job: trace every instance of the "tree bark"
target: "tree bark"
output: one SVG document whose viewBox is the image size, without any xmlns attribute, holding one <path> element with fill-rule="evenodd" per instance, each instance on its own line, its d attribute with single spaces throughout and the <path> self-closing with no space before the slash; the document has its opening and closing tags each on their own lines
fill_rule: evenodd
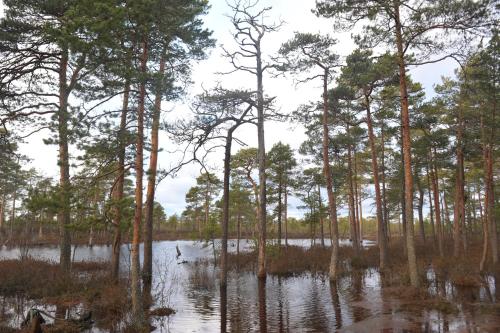
<svg viewBox="0 0 500 333">
<path fill-rule="evenodd" d="M 401 106 L 401 117 L 403 137 L 404 170 L 405 194 L 405 209 L 404 214 L 407 221 L 407 228 L 406 243 L 411 284 L 414 288 L 419 286 L 419 279 L 415 249 L 413 222 L 413 183 L 411 163 L 411 144 L 410 131 L 409 112 L 408 95 L 406 77 L 406 71 L 404 57 L 402 33 L 402 28 L 399 13 L 399 0 L 394 0 L 394 9 L 395 29 L 397 49 L 397 57 L 399 69 L 400 92 Z"/>
<path fill-rule="evenodd" d="M 337 278 L 338 253 L 339 243 L 339 237 L 337 215 L 336 199 L 333 190 L 333 182 L 330 167 L 328 147 L 329 145 L 328 112 L 328 89 L 327 85 L 329 72 L 325 68 L 323 79 L 323 118 L 322 116 L 323 134 L 322 148 L 323 158 L 323 169 L 326 182 L 327 196 L 328 194 L 329 212 L 330 224 L 332 228 L 332 241 L 331 239 L 332 249 L 329 271 L 329 279 L 334 282 Z"/>
<path fill-rule="evenodd" d="M 12 199 L 10 222 L 10 237 L 13 237 L 13 229 L 15 221 L 16 211 L 17 190 L 17 184 L 14 184 L 14 190 L 12 195 Z M 16 179 L 17 177 L 17 170 L 16 172 Z"/>
<path fill-rule="evenodd" d="M 497 230 L 495 218 L 495 202 L 494 191 L 493 154 L 493 147 L 492 149 L 494 134 L 494 129 L 491 130 L 490 136 L 487 140 L 485 132 L 486 131 L 482 117 L 481 118 L 481 125 L 483 140 L 484 177 L 485 194 L 484 213 L 486 224 L 485 226 L 489 235 L 484 235 L 487 237 L 489 236 L 491 257 L 494 266 L 498 265 L 498 249 Z M 487 242 L 485 241 L 485 247 Z"/>
<path fill-rule="evenodd" d="M 59 160 L 58 158 L 60 181 L 59 180 L 60 192 L 60 208 L 58 214 L 58 220 L 60 236 L 60 265 L 63 272 L 68 273 L 71 267 L 71 236 L 68 227 L 70 223 L 70 187 L 69 160 L 68 137 L 68 94 L 67 79 L 68 57 L 68 50 L 64 48 L 61 54 L 59 73 L 59 97 L 58 128 Z"/>
<path fill-rule="evenodd" d="M 320 224 L 321 247 L 325 247 L 324 236 L 324 220 L 322 217 L 322 202 L 320 186 L 318 183 L 318 213 Z"/>
<path fill-rule="evenodd" d="M 362 246 L 363 240 L 362 234 L 361 215 L 360 217 L 361 209 L 360 205 L 361 203 L 361 199 L 359 195 L 361 191 L 358 188 L 358 169 L 357 156 L 355 151 L 354 153 L 354 192 L 357 222 L 356 220 L 356 222 L 358 234 L 358 239 L 360 243 L 361 247 Z"/>
<path fill-rule="evenodd" d="M 381 156 L 382 168 L 381 172 L 382 190 L 383 207 L 383 211 L 384 225 L 387 232 L 386 237 L 389 242 L 391 232 L 390 231 L 390 225 L 389 221 L 387 205 L 386 186 L 386 179 L 385 152 L 384 123 L 382 120 L 381 131 L 381 149 L 382 147 Z"/>
<path fill-rule="evenodd" d="M 0 236 L 2 236 L 4 232 L 5 214 L 5 195 L 2 195 L 0 203 Z"/>
<path fill-rule="evenodd" d="M 287 248 L 288 244 L 288 213 L 287 215 L 288 209 L 288 193 L 287 184 L 285 184 L 284 199 L 284 215 L 285 233 L 285 245 Z"/>
<path fill-rule="evenodd" d="M 427 182 L 427 190 L 429 205 L 429 213 L 431 228 L 431 232 L 434 244 L 437 244 L 436 231 L 435 232 L 434 213 L 434 208 L 432 200 L 432 195 L 431 182 L 430 178 L 429 161 L 426 166 Z"/>
<path fill-rule="evenodd" d="M 135 196 L 135 207 L 133 227 L 133 235 L 131 251 L 131 288 L 132 310 L 132 315 L 134 319 L 134 324 L 138 327 L 142 327 L 144 323 L 143 303 L 141 290 L 140 267 L 140 255 L 139 251 L 143 202 L 143 156 L 144 134 L 144 117 L 145 109 L 146 87 L 145 78 L 140 83 L 139 90 L 137 113 L 136 157 L 135 162 L 136 175 Z M 148 48 L 147 39 L 142 40 L 142 53 L 140 63 L 140 70 L 142 74 L 146 74 L 147 70 Z"/>
<path fill-rule="evenodd" d="M 367 119 L 367 123 L 372 166 L 372 171 L 375 189 L 376 208 L 378 232 L 379 253 L 380 263 L 380 269 L 383 270 L 387 267 L 387 248 L 384 216 L 383 215 L 382 198 L 380 188 L 379 173 L 377 157 L 377 152 L 375 144 L 375 137 L 373 129 L 369 96 L 365 95 L 365 103 Z"/>
<path fill-rule="evenodd" d="M 116 205 L 114 212 L 113 224 L 114 232 L 112 247 L 111 270 L 111 276 L 114 282 L 118 282 L 120 262 L 121 238 L 122 216 L 122 210 L 121 206 L 124 195 L 125 165 L 126 136 L 127 115 L 129 106 L 130 84 L 128 78 L 125 83 L 120 122 L 119 137 L 118 166 L 118 178 L 115 190 L 113 194 Z"/>
<path fill-rule="evenodd" d="M 256 50 L 257 96 L 257 110 L 258 146 L 259 192 L 260 199 L 259 220 L 258 269 L 258 277 L 262 279 L 266 278 L 266 234 L 267 212 L 266 208 L 267 204 L 266 195 L 267 195 L 266 186 L 266 155 L 265 148 L 264 125 L 264 103 L 263 80 L 263 72 L 260 45 L 260 40 L 255 44 Z"/>
<path fill-rule="evenodd" d="M 155 193 L 159 145 L 159 131 L 161 111 L 161 106 L 163 87 L 162 81 L 165 70 L 165 53 L 164 51 L 160 60 L 159 69 L 157 74 L 160 82 L 157 83 L 154 105 L 153 114 L 151 134 L 151 148 L 148 172 L 148 180 L 146 197 L 144 239 L 143 284 L 150 287 L 152 282 L 153 251 L 152 250 L 153 218 Z"/>
<path fill-rule="evenodd" d="M 247 172 L 246 176 L 247 180 L 251 183 L 254 194 L 254 196 L 256 207 L 255 206 L 257 221 L 257 229 L 259 229 L 260 217 L 260 209 L 259 190 L 257 184 L 256 184 L 251 175 L 251 170 L 246 170 Z M 255 228 L 253 228 L 252 234 L 254 234 Z"/>
<path fill-rule="evenodd" d="M 224 288 L 227 284 L 227 253 L 228 241 L 229 219 L 229 201 L 230 179 L 230 171 L 231 153 L 232 137 L 233 129 L 230 129 L 227 134 L 225 147 L 224 166 L 223 192 L 222 227 L 222 238 L 220 264 L 220 283 Z M 239 220 L 238 222 L 238 244 L 239 242 Z M 239 249 L 239 243 L 238 246 Z"/>
<path fill-rule="evenodd" d="M 278 246 L 281 247 L 282 229 L 282 180 L 280 175 L 280 177 L 278 187 Z"/>
<path fill-rule="evenodd" d="M 465 231 L 463 228 L 465 216 L 464 211 L 464 159 L 462 143 L 463 139 L 463 122 L 462 111 L 459 106 L 457 126 L 457 133 L 456 137 L 457 141 L 456 154 L 456 180 L 455 195 L 454 218 L 454 225 L 453 229 L 454 241 L 454 256 L 457 257 L 461 254 L 461 246 L 465 247 L 465 243 L 463 243 L 462 235 Z"/>
<path fill-rule="evenodd" d="M 237 253 L 239 256 L 240 248 L 241 230 L 241 217 L 240 212 L 238 212 L 237 217 Z"/>
<path fill-rule="evenodd" d="M 357 236 L 356 218 L 356 214 L 354 200 L 354 191 L 352 169 L 352 148 L 350 143 L 348 143 L 348 150 L 347 148 L 348 154 L 347 158 L 348 160 L 348 191 L 349 213 L 350 236 L 351 238 L 352 244 L 355 254 L 358 255 L 359 253 L 359 242 Z M 347 134 L 349 137 L 349 129 L 349 125 L 347 125 Z"/>
<path fill-rule="evenodd" d="M 419 225 L 420 239 L 425 243 L 426 240 L 425 235 L 425 230 L 423 214 L 424 198 L 424 192 L 420 179 L 418 175 L 416 175 L 417 181 L 417 187 L 419 195 L 418 200 L 418 211 Z"/>
<path fill-rule="evenodd" d="M 436 156 L 436 150 L 434 147 L 434 158 L 431 158 L 431 168 L 430 173 L 433 193 L 434 195 L 434 200 L 435 218 L 437 230 L 437 237 L 439 253 L 441 257 L 444 257 L 444 232 L 443 227 L 441 221 L 441 215 L 439 197 L 440 199 L 438 184 L 439 184 L 438 177 L 436 162 L 435 160 Z"/>
</svg>

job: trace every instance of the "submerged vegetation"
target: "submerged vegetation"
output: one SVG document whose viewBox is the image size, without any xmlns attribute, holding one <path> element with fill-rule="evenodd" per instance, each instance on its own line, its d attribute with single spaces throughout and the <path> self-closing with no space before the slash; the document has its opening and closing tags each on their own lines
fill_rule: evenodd
<svg viewBox="0 0 500 333">
<path fill-rule="evenodd" d="M 313 282 L 312 300 L 302 300 L 308 306 L 324 306 L 319 284 L 328 281 L 332 305 L 312 332 L 342 329 L 342 305 L 364 308 L 351 317 L 354 330 L 363 330 L 362 320 L 373 320 L 373 329 L 434 330 L 433 317 L 437 312 L 438 330 L 450 330 L 447 317 L 465 321 L 467 329 L 497 329 L 500 274 L 498 258 L 499 178 L 499 85 L 500 69 L 499 4 L 490 0 L 316 0 L 301 16 L 329 24 L 329 33 L 300 31 L 289 34 L 280 12 L 270 1 L 235 0 L 224 3 L 231 36 L 214 52 L 219 29 L 209 14 L 224 1 L 188 0 L 104 0 L 60 1 L 4 0 L 0 28 L 0 301 L 0 331 L 68 332 L 90 329 L 133 332 L 170 329 L 170 317 L 186 315 L 186 302 L 208 318 L 216 313 L 210 302 L 219 295 L 217 306 L 220 332 L 256 330 L 255 323 L 241 321 L 239 290 L 241 279 L 251 279 L 258 307 L 254 309 L 260 331 L 267 331 L 266 277 L 277 278 L 280 294 L 282 283 L 300 276 Z M 57 149 L 57 158 L 49 170 L 35 149 L 40 141 Z M 366 288 L 366 274 L 377 276 L 375 300 L 363 299 L 356 290 Z M 438 63 L 455 69 L 432 87 L 428 80 Z M 478 309 L 493 317 L 491 328 L 469 321 Z M 295 324 L 305 330 L 323 310 L 316 308 Z M 218 66 L 200 81 L 201 63 L 215 59 Z M 338 289 L 346 284 L 357 298 L 340 302 Z M 366 301 L 389 307 L 369 319 Z M 185 193 L 164 180 L 190 178 Z M 79 260 L 79 248 L 88 256 L 99 247 L 99 262 Z M 165 211 L 164 206 L 175 207 L 173 196 L 185 203 L 182 211 Z M 398 316 L 399 312 L 418 314 L 422 325 Z M 201 241 L 204 246 L 174 244 L 165 240 Z M 180 297 L 178 278 L 186 278 L 185 298 Z M 58 255 L 36 257 L 56 244 Z M 285 85 L 295 86 L 295 96 L 285 96 Z M 171 254 L 154 252 L 166 244 Z M 11 318 L 26 310 L 21 321 Z M 462 303 L 456 295 L 470 293 Z M 14 305 L 20 302 L 30 304 L 32 309 Z M 172 298 L 181 299 L 176 310 Z M 291 108 L 288 99 L 300 101 Z"/>
</svg>

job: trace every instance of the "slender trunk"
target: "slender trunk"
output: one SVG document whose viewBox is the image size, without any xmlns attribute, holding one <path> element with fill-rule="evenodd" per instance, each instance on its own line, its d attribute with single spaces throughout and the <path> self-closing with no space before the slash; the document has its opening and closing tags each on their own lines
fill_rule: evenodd
<svg viewBox="0 0 500 333">
<path fill-rule="evenodd" d="M 362 198 L 360 194 L 359 201 L 359 225 L 360 241 L 362 245 L 363 237 L 363 215 L 362 202 Z M 361 193 L 361 188 L 360 191 L 359 189 L 360 193 Z"/>
<path fill-rule="evenodd" d="M 0 236 L 2 236 L 4 231 L 5 215 L 5 195 L 2 195 L 0 203 Z"/>
<path fill-rule="evenodd" d="M 325 247 L 324 236 L 324 221 L 322 215 L 322 202 L 320 186 L 318 183 L 318 213 L 320 224 L 321 247 Z"/>
<path fill-rule="evenodd" d="M 336 199 L 333 190 L 333 182 L 330 167 L 328 147 L 329 146 L 328 111 L 328 92 L 327 85 L 329 72 L 325 68 L 323 79 L 323 116 L 322 120 L 323 124 L 323 140 L 322 144 L 323 162 L 323 169 L 326 182 L 327 195 L 328 195 L 330 225 L 332 229 L 332 237 L 331 241 L 332 247 L 332 251 L 329 270 L 329 277 L 331 281 L 337 280 L 338 251 L 339 245 L 339 237 L 337 215 Z"/>
<path fill-rule="evenodd" d="M 278 246 L 281 247 L 282 229 L 282 180 L 280 175 L 280 177 L 278 187 Z"/>
<path fill-rule="evenodd" d="M 436 231 L 435 232 L 434 213 L 434 209 L 432 199 L 431 180 L 429 168 L 429 161 L 426 166 L 427 182 L 427 189 L 429 205 L 429 213 L 431 228 L 431 232 L 434 244 L 437 244 Z"/>
<path fill-rule="evenodd" d="M 494 156 L 493 145 L 495 141 L 495 136 L 496 130 L 492 129 L 490 133 L 490 139 L 487 148 L 488 153 L 486 174 L 487 178 L 485 184 L 490 194 L 488 198 L 488 225 L 490 228 L 490 237 L 492 257 L 492 261 L 495 268 L 498 263 L 498 239 L 496 219 L 495 214 L 496 210 L 495 203 L 495 198 L 493 164 Z M 495 117 L 496 105 L 496 101 L 493 110 L 493 118 L 492 123 L 494 123 Z"/>
<path fill-rule="evenodd" d="M 481 196 L 481 189 L 479 183 L 477 186 L 478 206 L 479 204 L 479 213 L 481 221 L 483 220 L 483 208 Z"/>
<path fill-rule="evenodd" d="M 495 217 L 495 204 L 494 189 L 493 158 L 492 140 L 494 136 L 493 128 L 488 141 L 485 134 L 486 130 L 481 116 L 481 126 L 483 141 L 484 177 L 485 197 L 485 201 L 484 205 L 485 209 L 484 213 L 485 217 L 487 231 L 489 236 L 491 257 L 493 265 L 496 266 L 498 262 L 498 252 L 497 231 Z M 485 247 L 487 243 L 485 240 Z"/>
<path fill-rule="evenodd" d="M 210 205 L 209 194 L 210 196 L 209 190 L 210 186 L 209 181 L 211 180 L 207 179 L 207 187 L 205 193 L 204 213 L 204 228 L 207 228 L 209 221 L 209 208 L 210 210 L 209 203 Z M 201 234 L 201 228 L 200 230 L 200 236 Z"/>
<path fill-rule="evenodd" d="M 233 129 L 231 128 L 227 134 L 225 147 L 224 166 L 223 188 L 222 227 L 222 242 L 221 246 L 220 267 L 220 282 L 221 286 L 227 286 L 227 253 L 228 241 L 229 219 L 229 206 L 230 174 L 231 150 Z M 238 235 L 239 233 L 239 220 L 238 222 Z M 239 234 L 238 239 L 239 241 Z"/>
<path fill-rule="evenodd" d="M 240 212 L 238 212 L 237 217 L 237 254 L 239 255 L 240 250 L 240 246 L 241 230 L 241 217 Z"/>
<path fill-rule="evenodd" d="M 404 180 L 403 181 L 401 185 L 402 185 L 402 189 L 400 194 L 401 210 L 402 212 L 401 217 L 402 235 L 403 239 L 406 239 L 406 231 L 407 225 L 406 220 L 407 222 L 406 213 L 405 215 L 406 208 L 405 195 L 406 191 L 405 190 L 406 186 Z M 402 136 L 401 138 L 401 144 L 400 148 L 401 152 L 401 165 L 403 168 L 404 164 L 404 156 L 403 151 Z M 404 250 L 406 254 L 406 246 Z M 401 131 L 402 133 L 402 128 Z"/>
<path fill-rule="evenodd" d="M 148 180 L 146 198 L 144 237 L 144 249 L 143 272 L 143 281 L 146 286 L 151 286 L 152 280 L 152 261 L 153 253 L 152 249 L 153 219 L 155 191 L 157 170 L 159 143 L 159 131 L 161 111 L 161 106 L 163 87 L 162 83 L 165 70 L 165 54 L 163 53 L 160 62 L 158 74 L 159 82 L 157 82 L 152 121 L 151 138 L 151 148 L 148 172 Z"/>
<path fill-rule="evenodd" d="M 361 245 L 363 240 L 362 233 L 362 228 L 360 216 L 360 204 L 361 200 L 359 195 L 361 191 L 358 190 L 358 170 L 357 155 L 355 151 L 354 156 L 354 186 L 355 194 L 354 192 L 355 199 L 356 215 L 357 219 L 356 223 L 358 234 L 358 239 Z"/>
<path fill-rule="evenodd" d="M 385 270 L 387 263 L 387 251 L 386 236 L 383 213 L 382 198 L 380 188 L 379 173 L 377 157 L 377 152 L 375 144 L 375 137 L 373 129 L 369 96 L 365 95 L 365 103 L 367 118 L 367 122 L 369 141 L 371 153 L 372 167 L 372 171 L 375 189 L 377 222 L 378 232 L 379 253 L 380 261 L 380 270 Z"/>
<path fill-rule="evenodd" d="M 418 210 L 419 226 L 420 238 L 425 244 L 425 230 L 423 214 L 424 198 L 424 191 L 419 177 L 417 173 L 416 177 L 417 181 L 417 189 L 419 194 L 418 201 Z"/>
<path fill-rule="evenodd" d="M 348 154 L 347 158 L 348 162 L 348 194 L 349 214 L 350 236 L 352 243 L 353 248 L 356 255 L 359 254 L 359 243 L 357 238 L 356 217 L 355 207 L 354 200 L 354 191 L 352 169 L 352 150 L 351 145 L 352 144 L 348 143 Z M 350 130 L 349 125 L 347 125 L 347 135 L 349 136 Z"/>
<path fill-rule="evenodd" d="M 314 204 L 311 202 L 310 193 L 309 191 L 307 195 L 307 200 L 309 204 L 310 212 L 310 236 L 311 248 L 313 245 L 313 224 L 314 208 Z"/>
<path fill-rule="evenodd" d="M 93 247 L 93 244 L 94 232 L 92 224 L 90 227 L 89 234 L 88 246 L 91 248 Z"/>
<path fill-rule="evenodd" d="M 126 129 L 130 90 L 130 81 L 127 79 L 125 83 L 123 101 L 120 121 L 119 138 L 118 165 L 118 180 L 113 194 L 115 202 L 115 207 L 114 211 L 113 224 L 114 231 L 112 247 L 111 270 L 111 275 L 112 279 L 115 283 L 118 282 L 120 262 L 121 237 L 122 219 L 122 212 L 121 205 L 123 200 L 124 194 L 125 166 L 125 152 L 127 144 L 126 141 Z"/>
<path fill-rule="evenodd" d="M 481 128 L 481 132 L 483 151 L 484 180 L 485 188 L 485 202 L 484 204 L 485 208 L 484 219 L 482 220 L 483 228 L 483 248 L 482 255 L 480 263 L 480 271 L 483 272 L 487 261 L 489 249 L 490 231 L 490 222 L 491 224 L 490 217 L 492 213 L 490 205 L 491 201 L 490 196 L 491 196 L 489 180 L 489 164 L 488 166 L 489 152 L 485 138 L 486 138 L 483 117 L 481 117 L 480 122 Z M 496 247 L 496 244 L 490 244 L 494 247 Z M 492 248 L 490 252 L 493 252 L 493 248 Z"/>
<path fill-rule="evenodd" d="M 464 158 L 462 145 L 463 133 L 463 126 L 462 111 L 459 109 L 458 114 L 457 135 L 456 160 L 457 164 L 456 169 L 455 206 L 454 204 L 454 224 L 453 228 L 454 242 L 454 256 L 458 257 L 460 254 L 461 245 L 465 246 L 462 242 L 462 235 L 465 231 L 463 229 L 464 217 L 464 164 Z"/>
<path fill-rule="evenodd" d="M 58 129 L 59 157 L 58 161 L 60 177 L 59 185 L 60 187 L 60 208 L 58 214 L 58 220 L 60 235 L 60 265 L 62 270 L 66 273 L 70 271 L 71 265 L 71 240 L 70 231 L 68 227 L 70 223 L 70 185 L 68 135 L 68 94 L 67 79 L 68 57 L 68 50 L 64 49 L 61 54 L 59 74 L 59 101 L 58 124 Z"/>
<path fill-rule="evenodd" d="M 39 226 L 38 235 L 38 239 L 42 239 L 43 237 L 43 213 L 40 214 Z M 1 236 L 1 231 L 0 234 Z"/>
<path fill-rule="evenodd" d="M 387 235 L 386 233 L 386 237 L 389 241 L 390 235 L 390 225 L 389 221 L 387 205 L 386 188 L 386 177 L 385 156 L 385 152 L 384 123 L 382 120 L 381 133 L 381 149 L 382 147 L 381 156 L 382 168 L 381 173 L 382 189 L 383 208 L 383 212 L 384 226 L 386 227 Z"/>
<path fill-rule="evenodd" d="M 430 174 L 434 199 L 435 217 L 436 224 L 437 230 L 437 237 L 439 253 L 442 258 L 444 255 L 444 232 L 443 227 L 441 221 L 441 215 L 439 199 L 440 198 L 438 184 L 439 185 L 437 168 L 435 159 L 436 157 L 436 150 L 434 147 L 434 157 L 431 161 L 431 167 Z"/>
<path fill-rule="evenodd" d="M 256 211 L 257 229 L 259 229 L 260 217 L 260 205 L 259 194 L 259 190 L 257 185 L 251 176 L 251 170 L 247 170 L 246 178 L 251 183 L 254 194 L 255 204 L 256 204 L 255 209 Z M 255 229 L 255 225 L 252 230 L 252 234 L 254 237 Z"/>
<path fill-rule="evenodd" d="M 414 288 L 419 286 L 419 280 L 415 247 L 413 224 L 413 184 L 411 162 L 411 142 L 410 133 L 409 110 L 406 76 L 406 71 L 404 59 L 402 28 L 399 13 L 399 0 L 394 0 L 395 26 L 396 40 L 398 55 L 399 76 L 400 82 L 401 116 L 403 139 L 404 173 L 405 193 L 405 209 L 404 214 L 406 218 L 407 228 L 406 243 L 411 284 Z"/>
<path fill-rule="evenodd" d="M 442 201 L 443 211 L 446 221 L 446 228 L 444 227 L 444 223 L 443 226 L 443 233 L 445 233 L 447 234 L 450 229 L 451 221 L 450 217 L 449 208 L 446 197 L 446 189 L 444 185 L 444 180 L 442 177 L 442 185 L 443 183 L 442 189 L 443 187 L 442 196 Z"/>
<path fill-rule="evenodd" d="M 263 80 L 263 73 L 260 46 L 260 42 L 256 45 L 257 49 L 256 53 L 257 93 L 258 139 L 258 159 L 260 200 L 259 223 L 259 238 L 258 261 L 258 277 L 262 279 L 266 277 L 266 224 L 267 220 L 266 201 L 266 158 L 265 148 L 264 125 L 264 103 Z"/>
<path fill-rule="evenodd" d="M 17 184 L 14 184 L 14 191 L 12 197 L 12 201 L 10 221 L 10 237 L 14 236 L 13 235 L 13 227 L 15 222 L 16 210 L 17 191 Z M 16 173 L 16 179 L 17 177 L 17 171 Z"/>
<path fill-rule="evenodd" d="M 288 213 L 287 215 L 288 209 L 288 193 L 287 184 L 285 184 L 284 199 L 284 215 L 285 233 L 285 245 L 287 248 L 288 244 Z"/>
<path fill-rule="evenodd" d="M 140 255 L 139 251 L 142 216 L 143 200 L 143 156 L 144 134 L 144 115 L 145 109 L 146 87 L 145 78 L 140 82 L 139 91 L 137 113 L 136 159 L 135 162 L 136 177 L 135 192 L 135 209 L 133 227 L 133 236 L 131 250 L 131 287 L 132 313 L 136 327 L 142 327 L 144 323 L 143 303 L 141 290 L 140 269 Z M 140 69 L 142 74 L 146 74 L 147 70 L 148 48 L 147 40 L 145 37 L 142 43 L 142 51 Z"/>
</svg>

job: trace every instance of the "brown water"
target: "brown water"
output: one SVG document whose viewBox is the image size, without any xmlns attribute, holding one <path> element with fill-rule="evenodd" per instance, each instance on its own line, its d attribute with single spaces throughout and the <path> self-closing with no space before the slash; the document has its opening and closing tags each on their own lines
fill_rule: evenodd
<svg viewBox="0 0 500 333">
<path fill-rule="evenodd" d="M 153 295 L 157 306 L 166 306 L 177 310 L 174 315 L 152 322 L 158 332 L 393 332 L 500 332 L 500 313 L 498 289 L 499 281 L 491 277 L 485 277 L 483 286 L 478 288 L 461 288 L 454 286 L 448 281 L 439 279 L 431 269 L 427 274 L 429 293 L 441 296 L 453 302 L 456 308 L 452 311 L 447 308 L 418 306 L 418 302 L 403 301 L 389 288 L 382 288 L 380 275 L 375 269 L 343 277 L 335 284 L 331 284 L 325 276 L 307 274 L 291 277 L 268 277 L 265 282 L 259 282 L 253 273 L 232 271 L 229 275 L 227 289 L 219 289 L 218 270 L 209 259 L 213 256 L 212 247 L 190 241 L 164 241 L 154 243 L 154 270 Z M 0 309 L 11 314 L 9 325 L 17 327 L 28 309 L 33 306 L 44 309 L 47 313 L 72 317 L 83 308 L 59 309 L 19 298 L 0 301 Z M 108 260 L 112 248 L 104 246 L 76 248 L 75 260 Z M 31 256 L 43 259 L 53 260 L 58 258 L 58 248 L 45 247 L 31 250 Z M 125 244 L 122 249 L 122 274 L 128 274 L 129 262 L 129 249 Z M 19 254 L 18 249 L 0 249 L 0 258 L 16 258 Z M 293 245 L 310 246 L 310 240 L 293 240 Z M 175 245 L 179 245 L 182 256 L 176 260 Z M 246 241 L 242 243 L 243 250 L 251 249 L 252 244 Z M 105 332 L 96 326 L 88 332 Z M 229 250 L 235 251 L 234 243 L 230 243 Z M 117 326 L 114 331 L 119 332 L 121 327 Z"/>
</svg>

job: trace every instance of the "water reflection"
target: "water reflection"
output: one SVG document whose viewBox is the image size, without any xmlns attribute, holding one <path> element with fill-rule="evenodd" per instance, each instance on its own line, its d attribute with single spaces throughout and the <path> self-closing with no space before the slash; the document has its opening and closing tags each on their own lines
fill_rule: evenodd
<svg viewBox="0 0 500 333">
<path fill-rule="evenodd" d="M 262 333 L 266 333 L 267 331 L 267 321 L 266 300 L 267 302 L 266 295 L 266 279 L 263 279 L 259 278 L 258 281 L 258 289 L 259 319 L 259 331 Z"/>
<path fill-rule="evenodd" d="M 385 292 L 384 280 L 377 270 L 372 269 L 343 276 L 332 284 L 326 276 L 307 274 L 289 277 L 269 277 L 265 280 L 259 280 L 253 273 L 232 271 L 228 275 L 227 287 L 221 288 L 219 282 L 219 270 L 211 263 L 212 250 L 199 243 L 188 241 L 154 242 L 155 263 L 151 299 L 154 307 L 172 307 L 177 311 L 173 316 L 153 319 L 152 323 L 158 332 L 329 332 L 340 330 L 349 332 L 410 331 L 448 332 L 500 331 L 499 314 L 483 313 L 478 305 L 498 302 L 500 278 L 493 276 L 486 276 L 481 286 L 462 288 L 453 285 L 446 276 L 440 276 L 430 269 L 427 274 L 429 292 L 453 301 L 458 306 L 457 313 L 438 308 L 428 309 L 424 307 L 407 309 L 397 295 Z M 31 306 L 42 307 L 45 305 L 19 300 L 0 298 L 0 322 L 6 317 L 10 325 L 18 327 L 22 317 Z M 112 250 L 105 246 L 95 246 L 91 248 L 79 247 L 76 253 L 76 260 L 107 260 Z M 31 250 L 32 254 L 47 259 L 58 259 L 58 248 L 38 248 Z M 61 307 L 45 306 L 46 311 L 62 318 L 74 310 Z M 128 246 L 123 246 L 122 251 L 122 266 L 126 275 L 128 267 Z M 16 256 L 16 249 L 0 249 L 0 258 Z M 239 250 L 244 251 L 251 248 L 253 242 L 241 241 Z M 113 329 L 106 328 L 99 332 L 121 332 L 121 327 L 117 326 Z M 183 255 L 176 260 L 176 244 Z M 309 245 L 309 240 L 296 240 L 295 243 Z M 485 322 L 489 326 L 485 329 L 480 329 Z M 229 250 L 236 250 L 235 246 L 229 246 Z M 386 280 L 390 280 L 389 272 Z"/>
</svg>

